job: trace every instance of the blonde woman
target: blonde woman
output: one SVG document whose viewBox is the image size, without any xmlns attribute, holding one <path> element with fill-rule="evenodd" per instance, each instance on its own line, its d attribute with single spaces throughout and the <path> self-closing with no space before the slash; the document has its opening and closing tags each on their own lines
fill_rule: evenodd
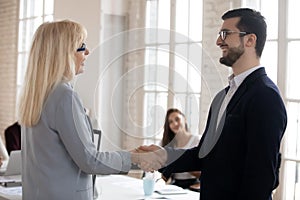
<svg viewBox="0 0 300 200">
<path fill-rule="evenodd" d="M 144 165 L 144 169 L 149 170 L 162 164 L 154 160 L 154 156 L 123 151 L 111 152 L 97 152 L 96 148 L 92 141 L 92 130 L 80 99 L 69 82 L 78 74 L 84 72 L 85 61 L 89 53 L 85 43 L 87 32 L 83 26 L 75 22 L 66 20 L 42 24 L 37 30 L 34 36 L 30 52 L 23 90 L 21 94 L 19 108 L 19 122 L 22 128 L 22 161 L 23 165 L 22 172 L 23 200 L 89 200 L 93 199 L 92 174 L 113 174 L 128 172 L 131 166 L 131 162 L 140 164 L 149 159 L 152 164 Z"/>
</svg>

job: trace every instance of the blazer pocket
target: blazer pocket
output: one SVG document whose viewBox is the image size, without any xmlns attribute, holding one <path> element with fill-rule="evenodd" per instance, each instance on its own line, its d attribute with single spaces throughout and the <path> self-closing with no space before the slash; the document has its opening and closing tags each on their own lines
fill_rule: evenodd
<svg viewBox="0 0 300 200">
<path fill-rule="evenodd" d="M 241 119 L 240 115 L 229 114 L 226 118 L 225 124 L 222 131 L 222 135 L 223 135 L 225 140 L 228 140 L 225 142 L 227 142 L 232 145 L 233 144 L 235 144 L 240 143 L 243 137 L 244 129 L 243 131 L 244 123 L 242 119 Z"/>
<path fill-rule="evenodd" d="M 227 130 L 237 132 L 241 131 L 243 126 L 244 126 L 244 122 L 242 120 L 240 115 L 230 114 L 228 114 L 228 115 L 225 120 L 226 120 L 225 122 L 225 126 Z"/>
<path fill-rule="evenodd" d="M 77 190 L 75 195 L 76 195 L 75 199 L 81 200 L 86 199 L 93 199 L 93 192 L 92 187 L 87 188 L 79 189 Z"/>
</svg>

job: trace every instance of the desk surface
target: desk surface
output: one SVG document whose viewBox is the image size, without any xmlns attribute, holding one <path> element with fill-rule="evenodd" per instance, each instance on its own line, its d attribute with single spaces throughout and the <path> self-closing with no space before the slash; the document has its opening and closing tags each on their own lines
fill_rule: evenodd
<svg viewBox="0 0 300 200">
<path fill-rule="evenodd" d="M 0 200 L 22 200 L 22 193 L 21 195 L 22 190 L 21 186 L 13 187 L 6 187 L 0 186 Z"/>
<path fill-rule="evenodd" d="M 164 196 L 166 200 L 167 199 L 178 200 L 199 200 L 199 193 L 188 190 L 186 194 L 166 195 L 162 195 L 155 193 L 153 194 L 152 198 L 145 198 L 143 193 L 142 180 L 123 175 L 108 175 L 104 176 L 97 176 L 96 181 L 97 191 L 98 195 L 97 200 L 121 200 L 119 199 L 128 200 L 140 200 L 149 199 L 147 200 L 154 199 L 163 199 Z M 21 200 L 22 198 L 21 193 L 20 195 L 21 188 L 19 187 L 3 188 L 5 187 L 0 186 L 0 200 Z M 11 191 L 10 195 L 8 190 L 12 190 Z"/>
<path fill-rule="evenodd" d="M 159 199 L 164 199 L 181 200 L 199 200 L 200 193 L 187 190 L 186 194 L 162 195 L 155 193 L 151 196 L 154 198 L 145 198 L 143 191 L 142 180 L 134 178 L 128 176 L 118 175 L 109 175 L 107 176 L 97 176 L 96 180 L 98 196 L 97 200 L 118 200 L 122 199 L 127 200 Z M 158 187 L 157 185 L 154 187 Z"/>
</svg>

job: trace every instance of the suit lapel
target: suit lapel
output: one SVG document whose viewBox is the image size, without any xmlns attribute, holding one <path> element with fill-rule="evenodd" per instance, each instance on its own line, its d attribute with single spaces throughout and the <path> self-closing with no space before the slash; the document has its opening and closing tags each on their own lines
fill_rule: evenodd
<svg viewBox="0 0 300 200">
<path fill-rule="evenodd" d="M 209 128 L 207 129 L 203 139 L 204 139 L 200 145 L 201 145 L 199 152 L 199 158 L 203 158 L 212 150 L 219 139 L 221 135 L 225 121 L 226 117 L 232 110 L 237 104 L 241 98 L 246 92 L 248 88 L 252 86 L 254 81 L 258 78 L 264 75 L 266 75 L 265 69 L 263 68 L 259 68 L 253 72 L 248 76 L 246 78 L 238 88 L 234 95 L 227 106 L 226 110 L 223 114 L 218 126 L 217 128 L 217 120 L 221 105 L 227 92 L 229 88 L 229 87 L 226 88 L 219 93 L 214 100 L 211 107 L 211 116 L 209 122 Z"/>
<path fill-rule="evenodd" d="M 254 84 L 251 84 L 258 78 L 264 75 L 266 75 L 265 69 L 263 68 L 259 68 L 253 72 L 248 76 L 245 79 L 239 87 L 230 101 L 227 107 L 226 112 L 227 114 L 231 112 L 231 111 L 239 101 L 244 94 L 245 94 L 249 87 L 250 87 Z"/>
<path fill-rule="evenodd" d="M 199 150 L 199 158 L 204 158 L 212 149 L 218 140 L 220 133 L 216 131 L 217 121 L 220 108 L 224 99 L 229 88 L 229 86 L 218 93 L 214 99 L 211 106 L 210 111 L 208 123 L 208 127 L 203 136 L 199 144 L 201 146 Z"/>
</svg>

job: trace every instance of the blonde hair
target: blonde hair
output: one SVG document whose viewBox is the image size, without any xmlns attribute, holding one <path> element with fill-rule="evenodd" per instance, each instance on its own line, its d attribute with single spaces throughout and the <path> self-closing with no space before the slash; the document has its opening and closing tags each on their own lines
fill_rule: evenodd
<svg viewBox="0 0 300 200">
<path fill-rule="evenodd" d="M 30 51 L 23 87 L 19 99 L 19 118 L 18 120 L 20 124 L 30 127 L 36 125 L 40 118 L 45 101 L 51 91 L 61 82 L 69 82 L 75 77 L 75 56 L 76 50 L 80 47 L 87 36 L 86 29 L 78 23 L 64 19 L 63 21 L 49 22 L 42 24 L 35 33 Z"/>
</svg>

